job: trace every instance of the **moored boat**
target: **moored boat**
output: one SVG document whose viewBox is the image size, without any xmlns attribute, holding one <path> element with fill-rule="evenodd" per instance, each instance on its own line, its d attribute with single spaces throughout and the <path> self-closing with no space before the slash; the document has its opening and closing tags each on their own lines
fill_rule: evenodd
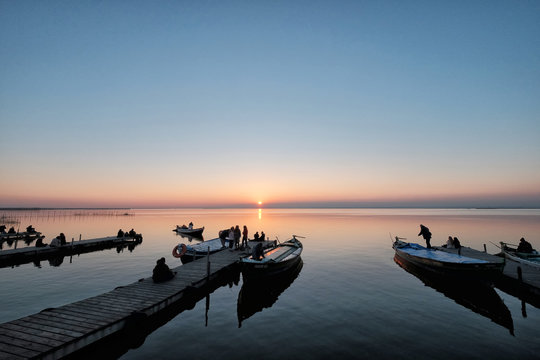
<svg viewBox="0 0 540 360">
<path fill-rule="evenodd" d="M 450 276 L 455 276 L 474 279 L 493 279 L 501 275 L 504 265 L 504 261 L 486 260 L 464 256 L 458 253 L 448 252 L 433 248 L 429 249 L 415 243 L 402 242 L 400 238 L 396 237 L 392 246 L 397 256 L 406 261 L 408 261 L 426 270 L 431 271 Z"/>
<path fill-rule="evenodd" d="M 191 235 L 189 236 L 196 237 L 201 237 L 203 232 L 205 228 L 204 227 L 198 228 L 191 228 L 179 226 L 178 225 L 177 224 L 176 229 L 172 230 L 175 231 L 180 234 Z"/>
<path fill-rule="evenodd" d="M 186 263 L 198 259 L 225 249 L 228 243 L 223 244 L 220 238 L 213 239 L 193 244 L 188 244 L 188 245 L 181 243 L 174 247 L 172 251 L 172 255 L 177 258 L 181 259 L 182 263 Z"/>
<path fill-rule="evenodd" d="M 519 252 L 515 246 L 507 243 L 501 242 L 501 252 L 499 255 L 506 259 L 506 263 L 503 274 L 526 285 L 539 289 L 535 292 L 540 295 L 540 254 L 535 250 L 529 253 Z"/>
<path fill-rule="evenodd" d="M 300 255 L 301 255 L 303 248 L 302 243 L 297 239 L 298 235 L 293 235 L 292 239 L 286 241 L 264 251 L 263 252 L 263 257 L 259 259 L 255 258 L 255 254 L 245 257 L 240 260 L 241 266 L 241 270 L 243 275 L 244 281 L 252 279 L 258 279 L 266 277 L 272 277 L 281 274 L 297 264 L 301 259 Z"/>
</svg>

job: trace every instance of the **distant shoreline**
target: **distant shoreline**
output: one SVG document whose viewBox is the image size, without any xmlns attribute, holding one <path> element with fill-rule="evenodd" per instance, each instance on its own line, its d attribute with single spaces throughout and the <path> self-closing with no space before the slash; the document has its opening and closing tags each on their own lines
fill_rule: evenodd
<svg viewBox="0 0 540 360">
<path fill-rule="evenodd" d="M 320 206 L 316 207 L 312 206 L 308 207 L 304 206 L 274 206 L 276 207 L 268 206 L 264 207 L 248 206 L 211 207 L 150 207 L 132 208 L 124 207 L 115 208 L 101 207 L 92 208 L 86 207 L 75 207 L 71 208 L 63 207 L 56 208 L 52 207 L 0 207 L 0 211 L 21 211 L 66 210 L 117 210 L 121 211 L 132 210 L 178 210 L 201 209 L 213 209 L 217 210 L 222 209 L 304 209 L 441 209 L 464 210 L 540 210 L 540 207 L 467 207 L 451 206 L 447 207 L 441 206 L 429 206 L 431 207 L 421 206 L 417 207 L 413 206 L 367 206 L 363 207 L 359 206 L 352 207 L 342 206 Z"/>
</svg>

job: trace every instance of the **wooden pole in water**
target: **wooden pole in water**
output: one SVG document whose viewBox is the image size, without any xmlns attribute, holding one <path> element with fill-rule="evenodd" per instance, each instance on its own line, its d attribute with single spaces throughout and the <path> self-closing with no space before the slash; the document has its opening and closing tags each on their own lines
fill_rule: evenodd
<svg viewBox="0 0 540 360">
<path fill-rule="evenodd" d="M 520 266 L 518 266 L 517 269 L 517 273 L 519 282 L 521 283 L 523 282 L 522 277 L 522 270 Z"/>
<path fill-rule="evenodd" d="M 207 256 L 207 281 L 209 280 L 210 274 L 210 262 L 209 258 L 210 252 L 210 248 L 208 245 Z"/>
<path fill-rule="evenodd" d="M 486 252 L 487 254 L 487 251 L 486 244 L 483 244 L 485 254 Z"/>
</svg>

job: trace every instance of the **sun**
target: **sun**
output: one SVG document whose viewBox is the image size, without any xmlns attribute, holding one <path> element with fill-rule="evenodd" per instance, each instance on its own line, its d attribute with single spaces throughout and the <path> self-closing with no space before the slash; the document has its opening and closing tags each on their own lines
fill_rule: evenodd
<svg viewBox="0 0 540 360">
<path fill-rule="evenodd" d="M 262 205 L 262 201 L 258 201 L 258 205 Z"/>
</svg>

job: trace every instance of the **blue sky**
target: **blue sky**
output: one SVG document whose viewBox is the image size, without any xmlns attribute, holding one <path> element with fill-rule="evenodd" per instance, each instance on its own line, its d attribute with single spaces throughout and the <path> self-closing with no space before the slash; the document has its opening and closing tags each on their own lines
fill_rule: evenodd
<svg viewBox="0 0 540 360">
<path fill-rule="evenodd" d="M 109 1 L 0 1 L 0 122 L 3 138 L 0 144 L 0 160 L 6 172 L 0 179 L 0 206 L 180 206 L 248 204 L 261 200 L 266 204 L 416 204 L 484 206 L 540 206 L 540 2 L 530 1 L 466 1 L 460 2 L 404 1 Z"/>
</svg>

